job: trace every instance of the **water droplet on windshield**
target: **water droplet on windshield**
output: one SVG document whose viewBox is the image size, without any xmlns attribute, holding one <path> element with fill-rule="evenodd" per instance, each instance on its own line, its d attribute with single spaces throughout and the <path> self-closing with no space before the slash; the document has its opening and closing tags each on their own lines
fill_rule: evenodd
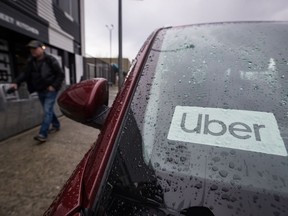
<svg viewBox="0 0 288 216">
<path fill-rule="evenodd" d="M 231 163 L 230 161 L 229 166 L 232 170 L 235 166 L 236 165 L 232 162 Z"/>
<path fill-rule="evenodd" d="M 241 180 L 241 177 L 239 175 L 235 174 L 234 176 L 233 174 L 233 179 L 236 180 Z"/>
<path fill-rule="evenodd" d="M 184 162 L 188 159 L 185 157 L 181 156 L 180 159 L 181 162 Z"/>
<path fill-rule="evenodd" d="M 254 85 L 254 90 L 259 90 L 259 86 L 257 84 L 255 87 Z"/>
<path fill-rule="evenodd" d="M 214 191 L 218 189 L 218 186 L 214 184 L 213 185 L 212 184 L 210 188 L 213 192 Z"/>
<path fill-rule="evenodd" d="M 274 197 L 275 201 L 279 202 L 280 200 L 280 199 L 279 195 L 274 195 Z"/>
<path fill-rule="evenodd" d="M 159 167 L 161 165 L 157 162 L 155 162 L 154 165 L 155 168 Z"/>
<path fill-rule="evenodd" d="M 224 194 L 220 197 L 224 200 L 228 200 L 229 202 L 229 196 L 226 194 Z"/>
<path fill-rule="evenodd" d="M 282 106 L 283 105 L 287 105 L 287 101 L 283 100 L 281 100 L 280 105 Z"/>
<path fill-rule="evenodd" d="M 224 170 L 220 170 L 222 171 L 219 171 L 220 176 L 225 177 L 227 177 L 228 173 L 228 172 Z"/>
<path fill-rule="evenodd" d="M 277 181 L 278 180 L 278 176 L 274 175 L 272 176 L 273 178 L 273 180 Z"/>
<path fill-rule="evenodd" d="M 220 160 L 220 158 L 219 157 L 215 157 L 211 159 L 215 162 L 219 162 Z"/>
</svg>

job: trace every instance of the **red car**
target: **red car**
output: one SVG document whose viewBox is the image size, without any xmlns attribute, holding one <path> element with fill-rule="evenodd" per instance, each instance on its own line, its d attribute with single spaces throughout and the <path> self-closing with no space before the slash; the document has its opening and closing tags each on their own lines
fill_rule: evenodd
<svg viewBox="0 0 288 216">
<path fill-rule="evenodd" d="M 80 163 L 45 215 L 95 215 L 99 216 L 122 215 L 181 215 L 230 216 L 235 215 L 288 216 L 288 210 L 288 66 L 288 22 L 236 22 L 234 23 L 219 23 L 162 28 L 154 32 L 144 44 L 128 74 L 127 78 L 112 107 L 108 107 L 108 92 L 107 81 L 101 78 L 81 82 L 67 89 L 59 98 L 58 102 L 63 113 L 76 121 L 101 129 L 101 135 Z"/>
</svg>

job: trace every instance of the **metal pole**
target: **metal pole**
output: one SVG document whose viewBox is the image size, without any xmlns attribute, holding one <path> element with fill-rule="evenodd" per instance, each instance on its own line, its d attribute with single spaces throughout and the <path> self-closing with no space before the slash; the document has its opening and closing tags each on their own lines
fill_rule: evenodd
<svg viewBox="0 0 288 216">
<path fill-rule="evenodd" d="M 111 57 L 112 53 L 111 55 L 112 51 L 112 44 L 111 46 L 112 42 L 111 40 L 112 38 L 112 29 L 109 29 L 109 31 L 110 35 L 109 33 L 110 41 L 110 67 L 111 65 L 111 58 L 112 56 Z"/>
<path fill-rule="evenodd" d="M 109 31 L 109 37 L 110 51 L 110 64 L 111 66 L 112 52 L 112 31 L 114 28 L 113 24 L 109 25 L 111 26 L 106 25 L 106 26 Z"/>
<path fill-rule="evenodd" d="M 122 62 L 122 0 L 118 0 L 118 10 L 119 8 L 118 15 L 118 25 L 119 43 L 118 41 L 119 49 L 118 63 L 119 75 L 118 86 L 119 92 L 123 83 L 123 79 Z"/>
<path fill-rule="evenodd" d="M 120 91 L 122 85 L 123 85 L 124 80 L 122 68 L 122 0 L 118 0 L 118 24 L 119 42 L 119 51 L 118 62 L 119 76 L 118 87 Z M 143 0 L 138 0 L 141 1 Z"/>
<path fill-rule="evenodd" d="M 110 26 L 106 25 L 106 26 L 109 31 L 109 39 L 110 47 L 110 51 L 109 64 L 110 62 L 109 66 L 110 70 L 107 72 L 109 73 L 108 76 L 108 81 L 111 82 L 112 80 L 111 81 L 112 73 L 111 67 L 112 59 L 111 61 L 112 57 L 112 31 L 114 27 L 112 23 Z"/>
</svg>

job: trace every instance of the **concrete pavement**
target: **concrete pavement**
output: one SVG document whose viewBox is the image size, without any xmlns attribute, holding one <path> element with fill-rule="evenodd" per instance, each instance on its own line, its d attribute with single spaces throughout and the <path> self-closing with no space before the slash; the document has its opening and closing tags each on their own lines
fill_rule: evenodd
<svg viewBox="0 0 288 216">
<path fill-rule="evenodd" d="M 63 116 L 60 119 L 62 127 L 60 131 L 50 135 L 46 143 L 40 144 L 32 139 L 38 133 L 39 127 L 34 128 L 28 131 L 0 142 L 0 216 L 9 215 L 13 216 L 26 215 L 35 216 L 42 215 L 51 203 L 84 155 L 98 137 L 99 130 L 95 129 L 73 121 Z M 115 86 L 109 88 L 109 104 L 111 105 L 119 89 Z"/>
</svg>

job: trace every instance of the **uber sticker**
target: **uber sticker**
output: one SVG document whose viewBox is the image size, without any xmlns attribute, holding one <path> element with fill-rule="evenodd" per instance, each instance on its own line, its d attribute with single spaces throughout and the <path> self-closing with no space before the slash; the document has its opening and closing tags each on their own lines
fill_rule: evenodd
<svg viewBox="0 0 288 216">
<path fill-rule="evenodd" d="M 230 148 L 276 155 L 287 156 L 285 145 L 281 137 L 275 117 L 272 113 L 240 110 L 232 110 L 216 108 L 191 107 L 185 106 L 176 106 L 173 116 L 168 135 L 168 140 L 180 141 L 192 143 Z"/>
</svg>

